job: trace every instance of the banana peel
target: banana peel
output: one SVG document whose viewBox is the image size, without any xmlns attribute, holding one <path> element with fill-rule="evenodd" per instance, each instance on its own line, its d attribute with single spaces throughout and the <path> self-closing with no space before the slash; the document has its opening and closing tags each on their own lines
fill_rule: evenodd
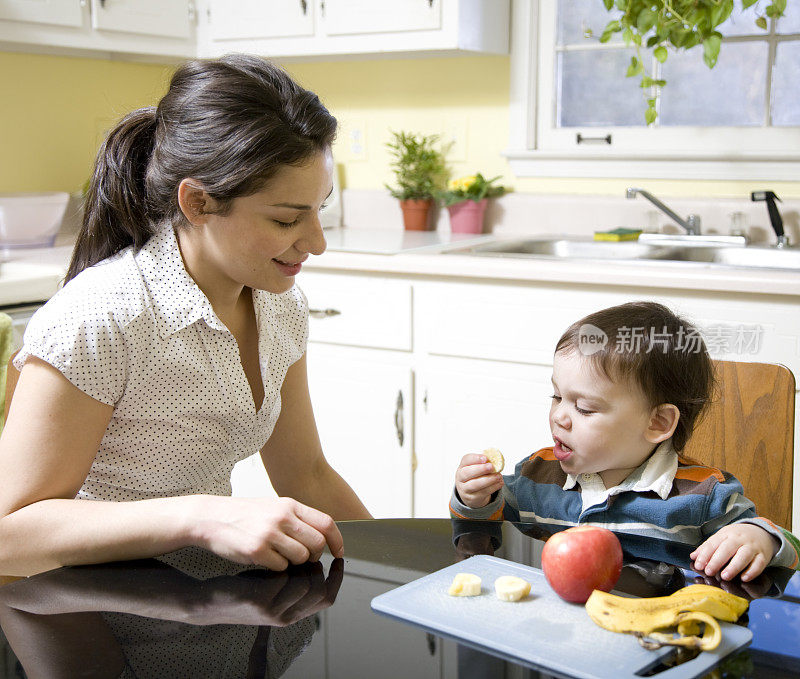
<svg viewBox="0 0 800 679">
<path fill-rule="evenodd" d="M 648 598 L 634 598 L 622 597 L 598 590 L 593 591 L 585 605 L 588 614 L 595 623 L 609 631 L 631 633 L 635 634 L 642 645 L 648 648 L 657 648 L 663 645 L 674 645 L 713 651 L 721 642 L 721 631 L 718 621 L 735 622 L 750 605 L 747 600 L 709 585 L 695 584 L 683 588 L 668 596 Z M 700 637 L 700 622 L 704 625 L 703 633 Z M 672 632 L 673 628 L 678 633 L 676 638 Z"/>
</svg>

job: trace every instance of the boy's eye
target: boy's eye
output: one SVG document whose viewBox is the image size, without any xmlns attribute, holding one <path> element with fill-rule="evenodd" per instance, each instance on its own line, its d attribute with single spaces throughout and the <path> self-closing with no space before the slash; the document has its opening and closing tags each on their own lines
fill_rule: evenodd
<svg viewBox="0 0 800 679">
<path fill-rule="evenodd" d="M 560 396 L 552 395 L 550 398 L 553 400 L 557 402 L 561 401 L 561 397 Z"/>
</svg>

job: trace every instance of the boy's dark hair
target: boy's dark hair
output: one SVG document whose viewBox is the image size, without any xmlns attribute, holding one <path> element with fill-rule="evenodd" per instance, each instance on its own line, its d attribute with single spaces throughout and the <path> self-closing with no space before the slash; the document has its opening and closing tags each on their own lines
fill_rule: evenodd
<svg viewBox="0 0 800 679">
<path fill-rule="evenodd" d="M 578 351 L 609 379 L 631 380 L 640 387 L 651 407 L 666 403 L 674 404 L 681 412 L 672 440 L 675 450 L 680 451 L 684 448 L 705 406 L 711 399 L 715 384 L 713 366 L 704 342 L 697 328 L 664 306 L 654 302 L 638 301 L 608 308 L 591 314 L 571 325 L 557 342 L 556 353 Z M 600 340 L 607 337 L 604 344 Z"/>
<path fill-rule="evenodd" d="M 195 178 L 219 204 L 219 214 L 227 214 L 234 198 L 250 195 L 260 190 L 281 166 L 301 164 L 332 145 L 338 123 L 314 93 L 301 87 L 282 69 L 259 57 L 235 53 L 218 59 L 188 61 L 173 73 L 168 90 L 157 106 L 139 109 L 126 116 L 112 129 L 98 153 L 85 201 L 84 218 L 66 278 L 67 282 L 84 269 L 131 245 L 140 249 L 160 222 L 168 221 L 177 227 L 186 223 L 178 203 L 178 187 L 183 178 Z"/>
</svg>

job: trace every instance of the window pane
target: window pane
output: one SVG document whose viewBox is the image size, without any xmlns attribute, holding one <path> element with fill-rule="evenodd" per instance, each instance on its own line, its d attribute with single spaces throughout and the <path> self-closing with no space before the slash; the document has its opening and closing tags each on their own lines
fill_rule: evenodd
<svg viewBox="0 0 800 679">
<path fill-rule="evenodd" d="M 766 37 L 769 32 L 755 25 L 756 18 L 759 16 L 756 10 L 759 5 L 754 5 L 744 11 L 740 7 L 735 7 L 729 18 L 724 23 L 719 26 L 717 30 L 725 37 L 747 35 L 756 35 L 762 37 Z M 764 9 L 763 4 L 761 8 L 763 15 Z"/>
<path fill-rule="evenodd" d="M 646 105 L 638 77 L 630 78 L 624 77 L 635 50 L 624 49 L 595 50 L 564 51 L 557 55 L 556 89 L 561 95 L 556 97 L 558 127 L 585 126 L 643 125 Z"/>
<path fill-rule="evenodd" d="M 593 33 L 592 41 L 597 42 L 608 22 L 620 16 L 621 12 L 615 10 L 611 12 L 607 11 L 600 0 L 559 0 L 558 4 L 557 25 L 557 42 L 559 46 L 569 44 L 580 44 L 586 42 L 585 31 L 590 28 Z M 610 42 L 621 42 L 621 33 L 615 33 Z"/>
<path fill-rule="evenodd" d="M 783 17 L 777 20 L 777 32 L 783 34 L 796 33 L 800 33 L 800 8 L 794 3 L 792 7 L 788 7 Z"/>
<path fill-rule="evenodd" d="M 777 44 L 776 59 L 773 71 L 772 98 L 772 123 L 777 126 L 800 125 L 800 98 L 797 93 L 797 87 L 800 80 L 800 41 L 789 41 Z"/>
<path fill-rule="evenodd" d="M 734 126 L 764 125 L 765 88 L 768 47 L 766 42 L 744 42 L 740 43 L 723 43 L 718 61 L 713 69 L 709 69 L 702 60 L 702 48 L 670 54 L 663 68 L 663 76 L 668 83 L 662 90 L 659 123 L 663 125 Z"/>
</svg>

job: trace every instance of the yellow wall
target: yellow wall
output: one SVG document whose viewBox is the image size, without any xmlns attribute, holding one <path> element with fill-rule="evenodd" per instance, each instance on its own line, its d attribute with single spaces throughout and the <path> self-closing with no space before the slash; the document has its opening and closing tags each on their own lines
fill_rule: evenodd
<svg viewBox="0 0 800 679">
<path fill-rule="evenodd" d="M 449 163 L 455 176 L 481 171 L 485 176 L 503 175 L 503 183 L 525 193 L 578 193 L 622 196 L 631 179 L 608 179 L 514 178 L 501 154 L 508 144 L 509 57 L 465 57 L 425 59 L 350 61 L 287 64 L 287 69 L 305 86 L 317 92 L 343 125 L 335 151 L 346 187 L 379 189 L 392 181 L 386 144 L 390 130 L 414 131 L 456 138 Z M 163 92 L 173 67 L 95 59 L 9 53 L 0 53 L 0 90 L 4 104 L 0 108 L 0 191 L 78 190 L 87 179 L 98 144 L 108 126 L 132 108 L 155 103 Z M 800 198 L 800 182 L 779 182 L 647 180 L 647 187 L 662 195 L 746 197 L 752 189 L 770 187 L 784 198 Z M 353 157 L 350 141 L 352 131 L 362 131 L 365 154 Z"/>
<path fill-rule="evenodd" d="M 98 59 L 0 52 L 0 167 L 0 192 L 33 191 L 79 191 L 89 176 L 96 150 L 106 131 L 114 122 L 132 109 L 156 103 L 164 91 L 173 66 L 120 62 Z"/>
</svg>

